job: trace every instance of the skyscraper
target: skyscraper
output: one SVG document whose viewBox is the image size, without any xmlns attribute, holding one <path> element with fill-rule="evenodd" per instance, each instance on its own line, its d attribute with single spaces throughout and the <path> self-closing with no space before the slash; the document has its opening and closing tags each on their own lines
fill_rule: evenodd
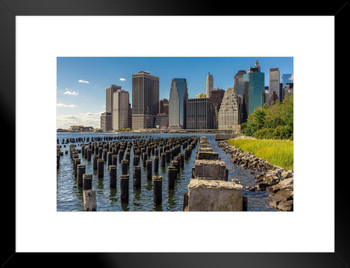
<svg viewBox="0 0 350 268">
<path fill-rule="evenodd" d="M 218 129 L 221 130 L 232 130 L 238 132 L 240 131 L 239 126 L 241 120 L 240 117 L 241 112 L 240 111 L 240 99 L 236 93 L 235 92 L 235 88 L 231 87 L 226 91 L 220 107 L 218 119 Z"/>
<path fill-rule="evenodd" d="M 244 84 L 243 76 L 246 72 L 243 70 L 239 70 L 234 77 L 234 85 L 235 93 L 243 98 Z"/>
<path fill-rule="evenodd" d="M 214 87 L 214 80 L 213 75 L 209 74 L 211 73 L 209 72 L 206 79 L 206 95 L 208 99 L 210 96 L 210 92 Z"/>
<path fill-rule="evenodd" d="M 108 113 L 112 113 L 113 105 L 113 93 L 117 91 L 119 89 L 121 89 L 121 86 L 118 86 L 113 84 L 113 85 L 110 86 L 106 88 L 106 112 Z"/>
<path fill-rule="evenodd" d="M 121 89 L 121 87 L 113 84 L 113 85 L 110 86 L 106 88 L 106 112 L 101 114 L 100 121 L 101 129 L 105 131 L 109 131 L 113 129 L 113 124 L 112 126 L 113 118 L 113 113 L 112 115 L 113 109 L 113 95 L 117 90 Z"/>
<path fill-rule="evenodd" d="M 287 83 L 293 83 L 293 75 L 291 74 L 282 74 L 282 78 L 283 88 L 285 87 Z"/>
<path fill-rule="evenodd" d="M 168 115 L 169 113 L 169 101 L 166 99 L 163 99 L 159 100 L 159 114 L 164 114 Z"/>
<path fill-rule="evenodd" d="M 209 98 L 195 98 L 193 99 L 188 99 L 186 105 L 187 106 L 186 123 L 187 129 L 212 129 L 213 115 L 213 107 L 211 102 Z"/>
<path fill-rule="evenodd" d="M 169 100 L 169 127 L 175 127 L 186 128 L 186 102 L 188 97 L 187 88 L 187 83 L 186 79 L 182 78 L 174 78 L 173 80 L 172 78 Z"/>
<path fill-rule="evenodd" d="M 276 92 L 278 100 L 280 100 L 280 72 L 279 68 L 270 68 L 270 72 L 269 85 L 270 94 L 271 96 L 272 92 Z"/>
<path fill-rule="evenodd" d="M 217 88 L 212 90 L 211 90 L 210 94 L 210 98 L 209 98 L 213 106 L 213 123 L 212 127 L 213 129 L 217 129 L 218 127 L 218 116 L 220 108 L 221 103 L 225 93 L 225 90 Z"/>
<path fill-rule="evenodd" d="M 100 128 L 104 131 L 108 131 L 112 130 L 112 114 L 110 113 L 105 112 L 101 114 L 100 119 Z"/>
<path fill-rule="evenodd" d="M 113 93 L 113 106 L 112 119 L 112 123 L 113 129 L 117 131 L 118 130 L 124 128 L 128 128 L 129 126 L 129 92 L 121 89 L 119 89 Z"/>
<path fill-rule="evenodd" d="M 246 121 L 247 117 L 254 111 L 256 107 L 261 107 L 261 95 L 264 90 L 265 85 L 264 77 L 264 73 L 261 72 L 258 60 L 256 60 L 255 66 L 251 68 L 248 68 L 247 73 L 243 75 L 244 85 L 244 94 L 243 99 L 244 117 L 243 121 Z"/>
<path fill-rule="evenodd" d="M 142 71 L 132 75 L 132 102 L 133 106 L 132 125 L 132 129 L 137 130 L 137 129 L 154 128 L 155 126 L 155 118 L 158 112 L 159 98 L 159 77 L 150 74 L 149 72 Z"/>
</svg>

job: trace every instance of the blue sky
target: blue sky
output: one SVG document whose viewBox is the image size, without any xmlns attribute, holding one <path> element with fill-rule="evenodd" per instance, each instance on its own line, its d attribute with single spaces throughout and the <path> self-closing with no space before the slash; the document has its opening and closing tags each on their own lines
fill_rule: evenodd
<svg viewBox="0 0 350 268">
<path fill-rule="evenodd" d="M 193 98 L 200 93 L 205 93 L 206 89 L 206 77 L 209 71 L 214 77 L 214 87 L 218 88 L 226 89 L 233 86 L 233 76 L 240 70 L 245 70 L 255 64 L 257 58 L 261 67 L 261 71 L 265 73 L 265 84 L 268 85 L 269 77 L 269 68 L 279 67 L 281 75 L 293 73 L 293 57 L 247 57 L 59 57 L 57 60 L 57 128 L 62 127 L 67 128 L 73 124 L 78 124 L 91 125 L 95 127 L 99 127 L 99 114 L 105 110 L 105 89 L 112 84 L 121 86 L 130 93 L 130 101 L 132 104 L 132 74 L 141 71 L 148 71 L 152 74 L 160 77 L 160 98 L 165 98 L 169 99 L 170 85 L 173 78 L 187 78 L 189 98 Z"/>
</svg>

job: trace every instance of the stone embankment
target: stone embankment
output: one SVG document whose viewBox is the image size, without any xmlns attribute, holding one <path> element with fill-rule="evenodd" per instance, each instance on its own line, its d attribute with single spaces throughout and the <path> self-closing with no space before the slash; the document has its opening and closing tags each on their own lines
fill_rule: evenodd
<svg viewBox="0 0 350 268">
<path fill-rule="evenodd" d="M 232 162 L 245 168 L 252 170 L 252 174 L 256 172 L 259 173 L 255 176 L 256 186 L 247 186 L 246 191 L 269 191 L 271 200 L 270 205 L 280 210 L 287 211 L 293 211 L 293 187 L 294 175 L 292 170 L 286 170 L 280 167 L 274 165 L 248 152 L 244 152 L 239 148 L 229 145 L 225 140 L 217 144 L 227 153 L 231 154 Z"/>
<path fill-rule="evenodd" d="M 219 153 L 213 151 L 206 137 L 201 137 L 198 149 L 196 156 L 195 165 L 192 170 L 192 178 L 188 186 L 188 193 L 185 194 L 184 199 L 184 211 L 238 211 L 247 210 L 247 199 L 243 195 L 243 186 L 237 181 L 228 181 L 228 171 L 225 162 L 219 159 Z"/>
</svg>

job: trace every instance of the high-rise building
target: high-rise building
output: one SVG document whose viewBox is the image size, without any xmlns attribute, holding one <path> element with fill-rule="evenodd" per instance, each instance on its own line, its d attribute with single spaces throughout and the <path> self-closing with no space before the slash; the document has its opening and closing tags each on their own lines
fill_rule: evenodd
<svg viewBox="0 0 350 268">
<path fill-rule="evenodd" d="M 255 66 L 251 68 L 248 68 L 247 73 L 243 75 L 244 84 L 243 101 L 243 121 L 246 121 L 248 116 L 254 111 L 256 107 L 261 107 L 261 95 L 264 90 L 265 84 L 265 79 L 264 73 L 261 72 L 258 60 L 256 60 Z"/>
<path fill-rule="evenodd" d="M 234 77 L 234 85 L 235 93 L 243 98 L 244 90 L 244 81 L 243 76 L 246 72 L 243 70 L 239 70 Z"/>
<path fill-rule="evenodd" d="M 229 87 L 225 93 L 220 107 L 218 119 L 218 129 L 221 130 L 231 130 L 239 132 L 240 131 L 239 126 L 241 122 L 240 102 L 241 98 L 235 93 L 235 89 L 233 87 Z"/>
<path fill-rule="evenodd" d="M 212 125 L 213 119 L 212 120 L 213 111 L 213 107 L 211 102 L 209 98 L 195 98 L 193 99 L 188 99 L 186 104 L 187 108 L 186 107 L 187 112 L 186 117 L 186 123 L 187 129 L 212 129 Z"/>
<path fill-rule="evenodd" d="M 132 75 L 132 102 L 133 106 L 132 123 L 132 129 L 136 130 L 138 129 L 155 128 L 155 118 L 158 113 L 159 105 L 159 77 L 152 75 L 149 72 L 143 71 Z"/>
<path fill-rule="evenodd" d="M 280 83 L 279 94 L 279 101 L 282 102 L 284 97 L 283 87 L 283 83 Z"/>
<path fill-rule="evenodd" d="M 213 129 L 217 129 L 218 127 L 218 116 L 220 108 L 221 103 L 225 93 L 225 90 L 217 88 L 212 90 L 211 90 L 210 94 L 210 98 L 209 98 L 213 105 Z"/>
<path fill-rule="evenodd" d="M 284 89 L 284 97 L 288 95 L 294 94 L 293 93 L 293 83 L 286 83 L 286 85 Z"/>
<path fill-rule="evenodd" d="M 129 128 L 129 92 L 121 89 L 119 89 L 113 93 L 113 105 L 112 120 L 112 124 L 113 130 L 118 130 L 124 128 Z"/>
<path fill-rule="evenodd" d="M 112 114 L 113 104 L 113 93 L 117 91 L 117 90 L 122 88 L 120 87 L 122 86 L 112 85 L 106 88 L 106 112 Z"/>
<path fill-rule="evenodd" d="M 214 80 L 213 75 L 209 74 L 211 73 L 209 72 L 206 79 L 206 95 L 208 99 L 210 96 L 210 92 L 214 87 Z"/>
<path fill-rule="evenodd" d="M 269 84 L 270 95 L 273 93 L 271 92 L 276 92 L 279 101 L 280 99 L 280 72 L 279 68 L 270 68 L 269 75 L 270 73 Z"/>
<path fill-rule="evenodd" d="M 287 83 L 293 83 L 293 75 L 291 74 L 282 74 L 282 78 L 283 88 L 285 87 Z"/>
<path fill-rule="evenodd" d="M 264 91 L 264 98 L 263 96 L 264 100 L 264 104 L 270 105 L 269 104 L 269 95 L 270 97 L 269 92 L 269 87 L 267 86 L 265 86 Z"/>
<path fill-rule="evenodd" d="M 173 80 L 172 78 L 169 100 L 169 127 L 182 128 L 186 128 L 186 101 L 188 97 L 187 88 L 187 83 L 186 79 L 182 78 L 174 78 Z"/>
<path fill-rule="evenodd" d="M 112 130 L 112 113 L 105 112 L 101 114 L 100 119 L 100 128 L 104 131 L 108 131 Z"/>
<path fill-rule="evenodd" d="M 166 99 L 163 99 L 159 100 L 159 114 L 164 114 L 168 115 L 169 113 L 169 101 Z"/>
<path fill-rule="evenodd" d="M 274 105 L 278 100 L 279 102 L 278 96 L 276 92 L 277 91 L 272 91 L 270 94 L 270 99 L 269 101 L 270 105 Z"/>
</svg>

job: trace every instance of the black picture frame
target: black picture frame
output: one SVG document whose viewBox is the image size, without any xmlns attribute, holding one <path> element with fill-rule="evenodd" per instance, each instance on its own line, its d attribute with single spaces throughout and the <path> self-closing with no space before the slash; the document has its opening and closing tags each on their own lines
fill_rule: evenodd
<svg viewBox="0 0 350 268">
<path fill-rule="evenodd" d="M 347 188 L 342 180 L 335 180 L 335 253 L 162 253 L 16 253 L 16 210 L 15 179 L 16 161 L 16 143 L 15 139 L 16 131 L 16 94 L 15 65 L 16 55 L 15 20 L 16 16 L 43 15 L 55 16 L 60 15 L 138 15 L 142 16 L 153 15 L 219 15 L 223 16 L 240 15 L 254 15 L 258 16 L 267 15 L 314 15 L 335 16 L 335 39 L 336 55 L 342 62 L 348 53 L 341 47 L 347 35 L 339 28 L 343 25 L 348 25 L 346 13 L 350 9 L 347 1 L 335 1 L 328 3 L 315 2 L 307 7 L 304 3 L 289 2 L 285 5 L 280 1 L 262 1 L 253 4 L 246 1 L 234 2 L 175 1 L 169 2 L 158 0 L 143 1 L 137 0 L 38 0 L 0 0 L 0 43 L 2 47 L 0 61 L 0 107 L 1 121 L 5 135 L 6 142 L 2 142 L 1 164 L 10 172 L 1 179 L 1 211 L 2 238 L 1 267 L 20 267 L 28 264 L 37 267 L 46 267 L 55 264 L 63 267 L 76 265 L 86 267 L 216 267 L 349 267 L 350 257 L 348 222 L 346 218 L 349 210 L 345 198 L 347 194 Z M 346 70 L 336 67 L 335 72 L 337 81 L 343 80 L 346 75 Z M 262 236 L 268 239 L 273 239 L 273 235 L 265 230 L 256 230 L 258 240 Z M 187 243 L 188 234 L 184 234 L 183 243 Z M 336 179 L 349 180 L 345 177 Z M 288 243 L 288 235 L 285 242 Z"/>
</svg>

